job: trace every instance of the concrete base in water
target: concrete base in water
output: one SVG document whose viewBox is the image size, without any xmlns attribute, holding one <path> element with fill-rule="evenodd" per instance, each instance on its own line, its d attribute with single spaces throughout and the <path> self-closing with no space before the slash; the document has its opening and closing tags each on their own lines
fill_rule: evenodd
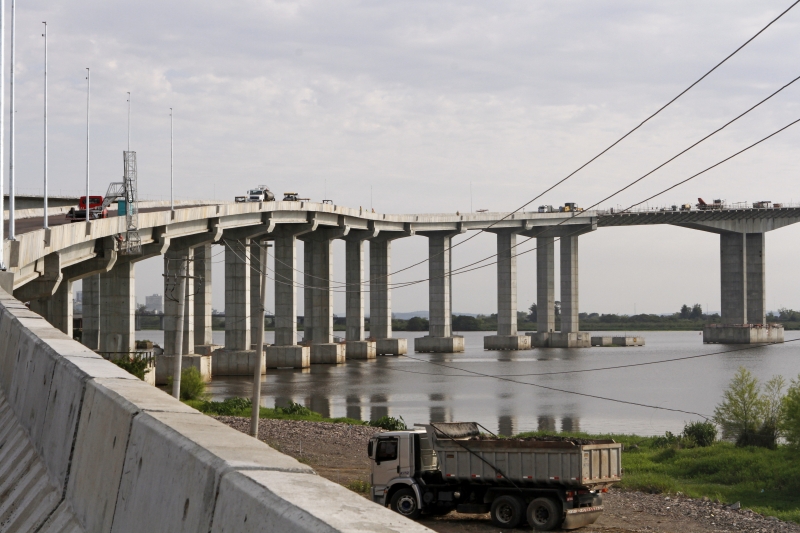
<svg viewBox="0 0 800 533">
<path fill-rule="evenodd" d="M 224 347 L 220 345 L 216 345 L 210 344 L 212 345 L 195 345 L 195 354 L 200 355 L 211 355 L 215 351 L 224 348 Z"/>
<path fill-rule="evenodd" d="M 310 348 L 310 354 L 311 364 L 340 364 L 345 362 L 345 345 L 337 343 L 324 343 L 322 344 L 312 344 Z"/>
<path fill-rule="evenodd" d="M 730 325 L 723 325 L 713 324 L 704 327 L 703 334 L 703 343 L 740 344 L 777 343 L 784 343 L 784 329 L 783 325 L 777 324 L 770 324 L 766 325 L 758 324 Z"/>
<path fill-rule="evenodd" d="M 234 351 L 222 349 L 213 352 L 211 356 L 213 376 L 252 376 L 255 370 L 256 356 L 256 351 L 252 350 Z M 264 354 L 261 354 L 262 362 L 262 374 L 266 373 L 266 363 Z"/>
<path fill-rule="evenodd" d="M 425 336 L 414 339 L 414 351 L 418 353 L 455 353 L 464 352 L 464 336 L 438 337 Z"/>
<path fill-rule="evenodd" d="M 527 350 L 532 348 L 531 337 L 527 335 L 493 335 L 484 337 L 484 350 Z"/>
<path fill-rule="evenodd" d="M 529 332 L 526 334 L 532 338 L 532 346 L 537 347 L 570 348 L 582 348 L 591 346 L 591 335 L 587 332 L 570 332 L 566 333 L 558 332 Z"/>
<path fill-rule="evenodd" d="M 205 382 L 210 382 L 212 377 L 212 359 L 210 355 L 182 355 L 181 366 L 182 370 L 191 367 L 196 368 Z M 174 362 L 174 355 L 157 355 L 155 358 L 155 385 L 164 385 L 168 384 L 168 380 L 173 376 Z"/>
<path fill-rule="evenodd" d="M 376 351 L 376 341 L 346 341 L 346 359 L 362 360 L 375 359 L 377 354 Z"/>
<path fill-rule="evenodd" d="M 311 363 L 310 348 L 306 346 L 297 345 L 277 346 L 272 345 L 265 348 L 266 368 L 309 368 Z"/>
<path fill-rule="evenodd" d="M 376 339 L 376 355 L 403 355 L 407 354 L 408 348 L 408 344 L 407 339 L 401 338 L 385 338 L 385 339 Z"/>
<path fill-rule="evenodd" d="M 622 347 L 629 346 L 645 346 L 645 337 L 609 336 L 593 336 L 591 339 L 591 346 L 611 347 L 612 346 Z"/>
</svg>

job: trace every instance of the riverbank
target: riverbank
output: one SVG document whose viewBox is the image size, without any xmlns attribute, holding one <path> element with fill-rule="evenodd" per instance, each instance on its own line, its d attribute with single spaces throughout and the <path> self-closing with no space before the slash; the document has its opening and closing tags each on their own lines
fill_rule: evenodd
<svg viewBox="0 0 800 533">
<path fill-rule="evenodd" d="M 687 450 L 657 450 L 651 447 L 652 439 L 629 436 L 614 436 L 627 445 L 623 456 L 624 480 L 620 489 L 612 490 L 605 498 L 605 512 L 597 523 L 582 530 L 608 533 L 659 532 L 691 532 L 800 533 L 800 525 L 757 513 L 740 497 L 741 509 L 730 509 L 727 504 L 712 501 L 716 496 L 725 497 L 723 480 L 711 485 L 706 478 L 714 475 L 711 470 L 715 463 L 720 476 L 729 476 L 737 470 L 744 470 L 743 476 L 753 476 L 754 487 L 763 478 L 780 473 L 772 469 L 780 464 L 766 465 L 759 450 L 742 450 L 742 454 L 732 453 L 726 446 Z M 259 439 L 311 466 L 321 475 L 362 494 L 367 493 L 370 464 L 366 454 L 366 447 L 370 436 L 383 430 L 362 425 L 296 420 L 261 419 Z M 444 517 L 424 519 L 425 525 L 440 533 L 482 533 L 497 532 L 486 515 L 459 515 L 452 513 Z M 215 417 L 227 425 L 248 434 L 251 423 L 247 417 Z M 673 479 L 675 485 L 669 486 L 664 484 L 677 465 L 682 465 L 689 477 Z M 680 494 L 660 492 L 681 486 L 691 491 Z M 748 458 L 754 459 L 750 467 L 738 461 Z M 706 499 L 688 497 L 707 491 Z M 778 497 L 770 490 L 765 498 Z M 748 497 L 749 491 L 742 491 L 739 495 Z M 732 486 L 741 488 L 734 478 Z M 695 472 L 690 472 L 692 463 L 696 465 Z M 800 502 L 795 497 L 795 506 L 800 508 Z M 791 475 L 791 468 L 787 468 L 786 475 Z M 780 458 L 791 461 L 787 455 Z M 698 455 L 697 449 L 706 451 Z M 757 472 L 765 468 L 762 475 Z"/>
</svg>

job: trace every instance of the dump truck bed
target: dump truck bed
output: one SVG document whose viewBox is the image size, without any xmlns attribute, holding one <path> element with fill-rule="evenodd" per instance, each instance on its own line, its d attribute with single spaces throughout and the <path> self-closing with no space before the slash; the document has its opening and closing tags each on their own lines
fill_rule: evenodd
<svg viewBox="0 0 800 533">
<path fill-rule="evenodd" d="M 606 487 L 621 480 L 621 451 L 622 445 L 611 440 L 597 440 L 589 441 L 580 439 L 547 441 L 528 439 L 501 439 L 483 437 L 473 423 L 454 424 L 438 424 L 426 426 L 428 436 L 437 455 L 439 469 L 445 480 L 465 481 L 476 483 L 520 485 L 550 485 L 564 487 L 586 487 L 592 490 Z"/>
</svg>

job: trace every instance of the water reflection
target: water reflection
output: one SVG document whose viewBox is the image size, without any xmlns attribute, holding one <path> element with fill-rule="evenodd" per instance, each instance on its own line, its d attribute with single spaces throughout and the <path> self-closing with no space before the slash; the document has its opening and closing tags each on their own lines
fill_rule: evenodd
<svg viewBox="0 0 800 533">
<path fill-rule="evenodd" d="M 374 420 L 386 415 L 402 416 L 408 425 L 430 422 L 477 421 L 490 430 L 507 435 L 536 430 L 636 433 L 649 435 L 681 431 L 684 422 L 700 418 L 694 415 L 646 408 L 568 394 L 564 390 L 710 415 L 740 364 L 764 381 L 777 373 L 789 378 L 798 376 L 796 349 L 793 344 L 771 346 L 677 362 L 603 371 L 581 372 L 576 371 L 726 351 L 733 347 L 703 345 L 696 332 L 647 332 L 647 346 L 639 348 L 538 349 L 524 352 L 494 352 L 482 350 L 483 332 L 465 334 L 466 350 L 463 354 L 410 354 L 417 360 L 401 357 L 382 357 L 370 362 L 352 361 L 337 366 L 317 365 L 308 370 L 269 370 L 262 382 L 262 405 L 286 407 L 291 399 L 327 416 Z M 251 397 L 250 377 L 215 377 L 209 388 L 215 401 L 234 396 Z M 467 369 L 489 375 L 510 376 L 509 380 L 472 376 L 454 368 Z M 800 332 L 788 331 L 786 339 L 800 338 Z M 136 332 L 153 340 L 153 332 Z"/>
</svg>

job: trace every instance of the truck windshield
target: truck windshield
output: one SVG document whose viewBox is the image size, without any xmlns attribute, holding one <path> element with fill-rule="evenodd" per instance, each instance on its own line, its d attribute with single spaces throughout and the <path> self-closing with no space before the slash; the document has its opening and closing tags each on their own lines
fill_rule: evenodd
<svg viewBox="0 0 800 533">
<path fill-rule="evenodd" d="M 261 195 L 263 191 L 259 190 L 252 190 L 248 193 L 251 195 Z"/>
<path fill-rule="evenodd" d="M 376 461 L 389 461 L 397 459 L 398 449 L 398 438 L 387 438 L 385 439 L 379 439 L 376 454 Z"/>
</svg>

